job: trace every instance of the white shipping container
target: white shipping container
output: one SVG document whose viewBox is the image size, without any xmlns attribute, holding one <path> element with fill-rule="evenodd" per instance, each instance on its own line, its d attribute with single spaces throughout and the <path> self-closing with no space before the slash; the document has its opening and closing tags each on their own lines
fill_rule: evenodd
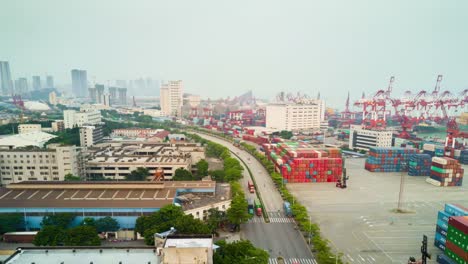
<svg viewBox="0 0 468 264">
<path fill-rule="evenodd" d="M 433 157 L 432 160 L 432 162 L 439 163 L 437 164 L 447 165 L 447 160 L 443 158 L 437 157 Z"/>
<path fill-rule="evenodd" d="M 283 160 L 281 159 L 277 159 L 276 162 L 278 165 L 282 165 L 283 164 Z"/>
<path fill-rule="evenodd" d="M 427 179 L 426 177 L 426 182 L 438 187 L 439 187 L 441 186 L 441 182 L 440 182 L 428 177 Z"/>
<path fill-rule="evenodd" d="M 435 144 L 429 144 L 427 143 L 423 145 L 423 150 L 434 151 L 435 151 Z"/>
</svg>

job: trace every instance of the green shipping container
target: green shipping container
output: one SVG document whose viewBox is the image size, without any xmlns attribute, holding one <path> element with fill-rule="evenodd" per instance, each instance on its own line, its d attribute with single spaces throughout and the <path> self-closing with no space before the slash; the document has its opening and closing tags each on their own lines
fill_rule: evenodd
<svg viewBox="0 0 468 264">
<path fill-rule="evenodd" d="M 447 240 L 451 242 L 460 248 L 466 251 L 468 251 L 468 236 L 461 231 L 454 227 L 450 225 L 449 224 L 447 235 Z"/>
<path fill-rule="evenodd" d="M 445 170 L 446 169 L 442 169 L 434 166 L 431 166 L 431 170 L 434 171 L 441 173 L 446 173 Z"/>
<path fill-rule="evenodd" d="M 463 258 L 457 255 L 453 252 L 450 250 L 446 248 L 445 251 L 445 255 L 446 255 L 451 259 L 457 263 L 460 264 L 466 264 L 466 263 L 463 259 Z"/>
</svg>

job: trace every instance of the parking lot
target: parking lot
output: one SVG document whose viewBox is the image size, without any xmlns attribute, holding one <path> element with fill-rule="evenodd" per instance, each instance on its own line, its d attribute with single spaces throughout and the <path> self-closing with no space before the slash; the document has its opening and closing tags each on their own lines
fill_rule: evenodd
<svg viewBox="0 0 468 264">
<path fill-rule="evenodd" d="M 433 246 L 437 211 L 442 210 L 445 203 L 457 203 L 468 207 L 468 183 L 463 187 L 435 187 L 425 182 L 425 177 L 404 176 L 403 207 L 407 213 L 396 213 L 400 188 L 401 173 L 372 173 L 364 170 L 364 159 L 346 159 L 349 180 L 347 189 L 337 189 L 333 183 L 307 183 L 287 184 L 288 188 L 309 211 L 313 221 L 319 224 L 325 237 L 330 240 L 333 247 L 343 254 L 343 259 L 350 263 L 406 263 L 410 256 L 420 257 L 420 248 L 423 234 L 428 236 L 428 250 L 434 257 L 427 263 L 435 263 L 436 255 L 442 252 Z"/>
</svg>

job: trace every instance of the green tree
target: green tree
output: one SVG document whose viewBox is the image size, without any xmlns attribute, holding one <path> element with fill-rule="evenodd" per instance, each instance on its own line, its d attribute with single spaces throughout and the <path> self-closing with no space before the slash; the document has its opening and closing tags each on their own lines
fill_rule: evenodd
<svg viewBox="0 0 468 264">
<path fill-rule="evenodd" d="M 101 242 L 97 234 L 95 227 L 89 226 L 78 226 L 67 230 L 67 237 L 65 243 L 65 245 L 70 246 L 97 246 L 101 244 Z"/>
<path fill-rule="evenodd" d="M 81 225 L 87 226 L 91 226 L 95 227 L 96 225 L 96 220 L 94 218 L 86 217 L 85 217 L 82 222 Z"/>
<path fill-rule="evenodd" d="M 243 240 L 237 241 L 231 243 L 227 243 L 223 240 L 216 242 L 216 244 L 221 247 L 214 253 L 213 259 L 215 264 L 229 264 L 233 263 L 246 264 L 264 264 L 268 263 L 269 258 L 269 254 L 264 249 L 254 247 L 251 242 L 247 240 Z"/>
<path fill-rule="evenodd" d="M 212 180 L 219 182 L 224 182 L 225 180 L 225 174 L 224 170 L 217 170 L 213 171 L 210 171 L 209 173 L 211 176 Z"/>
<path fill-rule="evenodd" d="M 197 171 L 197 175 L 201 177 L 207 176 L 208 175 L 208 171 L 209 165 L 207 161 L 203 159 L 196 163 Z"/>
<path fill-rule="evenodd" d="M 186 170 L 183 168 L 180 168 L 176 169 L 175 173 L 172 179 L 172 180 L 177 181 L 190 181 L 194 180 L 193 176 L 191 172 Z"/>
<path fill-rule="evenodd" d="M 286 131 L 284 130 L 280 132 L 279 135 L 281 138 L 286 139 L 291 139 L 293 137 L 293 133 L 290 131 Z"/>
<path fill-rule="evenodd" d="M 66 228 L 71 224 L 75 217 L 72 213 L 57 213 L 53 215 L 45 215 L 41 223 L 42 228 L 43 227 L 48 226 L 55 226 L 63 228 Z"/>
<path fill-rule="evenodd" d="M 195 219 L 192 215 L 184 215 L 182 216 L 177 218 L 175 225 L 176 230 L 181 234 L 211 234 L 211 231 L 209 227 L 199 219 Z"/>
<path fill-rule="evenodd" d="M 212 234 L 216 234 L 217 232 L 218 227 L 226 220 L 225 213 L 221 211 L 220 211 L 216 208 L 212 208 L 210 209 L 209 210 L 209 215 L 207 220 L 206 223 L 210 229 Z"/>
<path fill-rule="evenodd" d="M 69 173 L 65 175 L 64 180 L 67 181 L 81 181 L 81 178 L 78 176 L 74 176 L 73 174 Z"/>
<path fill-rule="evenodd" d="M 63 245 L 67 238 L 67 234 L 64 228 L 62 227 L 56 226 L 52 226 L 48 225 L 50 226 L 45 226 L 38 232 L 33 241 L 34 246 L 58 246 Z"/>
<path fill-rule="evenodd" d="M 66 129 L 63 131 L 54 134 L 58 137 L 51 139 L 45 143 L 45 147 L 46 146 L 53 143 L 58 143 L 64 145 L 73 145 L 78 146 L 80 145 L 80 141 L 79 128 L 75 127 L 76 128 Z"/>
<path fill-rule="evenodd" d="M 149 175 L 149 170 L 146 168 L 140 167 L 135 170 L 131 171 L 131 173 L 130 174 L 125 176 L 126 181 L 145 181 Z"/>
<path fill-rule="evenodd" d="M 95 221 L 95 226 L 98 232 L 113 232 L 119 230 L 120 226 L 119 224 L 114 218 L 107 216 L 108 217 L 101 218 Z"/>
<path fill-rule="evenodd" d="M 236 168 L 228 168 L 230 169 L 225 169 L 224 174 L 224 179 L 229 182 L 232 181 L 237 181 L 242 178 L 242 171 Z"/>
<path fill-rule="evenodd" d="M 2 234 L 8 232 L 12 232 L 20 230 L 24 228 L 24 217 L 22 214 L 16 213 L 6 213 L 4 214 L 0 214 L 0 234 Z"/>
<path fill-rule="evenodd" d="M 233 197 L 230 208 L 227 211 L 227 218 L 229 222 L 235 225 L 237 230 L 239 228 L 240 224 L 244 223 L 248 221 L 250 217 L 247 210 L 248 204 L 244 197 L 240 195 L 236 195 L 238 196 Z"/>
</svg>

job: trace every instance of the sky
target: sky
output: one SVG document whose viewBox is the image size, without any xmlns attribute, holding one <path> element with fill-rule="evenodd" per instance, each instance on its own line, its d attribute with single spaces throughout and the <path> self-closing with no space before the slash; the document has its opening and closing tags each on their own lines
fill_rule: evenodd
<svg viewBox="0 0 468 264">
<path fill-rule="evenodd" d="M 370 0 L 336 1 L 294 0 L 290 1 L 264 0 L 185 0 L 160 1 L 156 0 L 40 0 L 0 0 L 0 60 L 9 61 L 13 78 L 25 76 L 52 74 L 60 85 L 71 83 L 70 70 L 76 68 L 88 70 L 88 80 L 104 83 L 108 80 L 148 77 L 165 80 L 184 80 L 184 91 L 211 98 L 239 95 L 251 89 L 257 98 L 273 99 L 279 91 L 306 93 L 315 97 L 319 91 L 329 106 L 342 108 L 349 90 L 352 100 L 358 99 L 364 91 L 367 96 L 387 87 L 390 76 L 395 76 L 394 94 L 399 95 L 406 91 L 433 90 L 438 73 L 444 75 L 441 88 L 458 93 L 468 87 L 468 1 L 394 0 L 390 1 Z"/>
</svg>

